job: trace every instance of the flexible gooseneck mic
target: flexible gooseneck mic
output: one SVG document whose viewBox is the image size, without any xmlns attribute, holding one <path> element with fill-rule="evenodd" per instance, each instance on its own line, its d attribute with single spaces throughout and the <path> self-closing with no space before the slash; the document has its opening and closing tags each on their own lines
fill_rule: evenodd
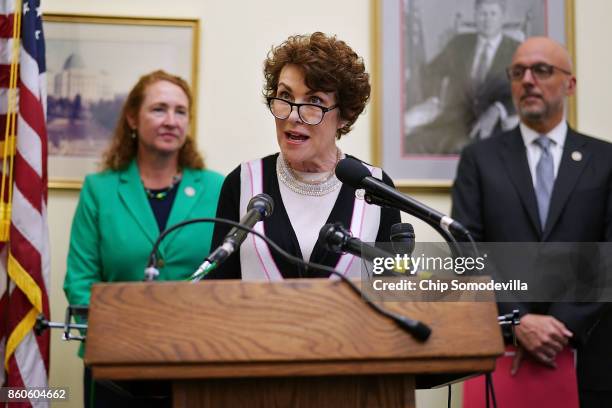
<svg viewBox="0 0 612 408">
<path fill-rule="evenodd" d="M 391 226 L 390 233 L 390 239 L 395 252 L 404 255 L 411 256 L 414 250 L 416 242 L 415 241 L 415 235 L 413 226 L 409 223 L 396 223 Z"/>
<path fill-rule="evenodd" d="M 346 158 L 339 161 L 335 171 L 337 178 L 342 182 L 356 189 L 363 189 L 374 198 L 376 204 L 381 204 L 375 200 L 401 210 L 418 218 L 425 221 L 431 225 L 436 226 L 454 235 L 458 235 L 470 238 L 469 231 L 457 221 L 446 215 L 416 200 L 409 196 L 405 195 L 371 175 L 370 171 L 358 160 L 351 158 Z"/>
<path fill-rule="evenodd" d="M 376 258 L 394 258 L 393 254 L 363 242 L 359 239 L 352 236 L 350 231 L 345 228 L 341 223 L 337 222 L 333 224 L 329 223 L 324 225 L 320 230 L 319 234 L 319 238 L 324 244 L 326 249 L 332 252 L 339 253 L 346 252 L 372 262 Z"/>
<path fill-rule="evenodd" d="M 178 223 L 167 228 L 157 239 L 152 248 L 146 270 L 152 269 L 156 272 L 154 276 L 160 274 L 155 268 L 157 248 L 163 239 L 171 233 L 178 229 L 191 224 L 206 222 L 221 223 L 231 225 L 236 228 L 255 235 L 265 241 L 271 250 L 281 255 L 291 263 L 295 265 L 305 266 L 307 270 L 311 268 L 327 272 L 338 277 L 342 281 L 347 284 L 356 295 L 364 299 L 367 305 L 377 313 L 391 319 L 401 328 L 415 336 L 418 340 L 423 341 L 427 340 L 431 333 L 431 329 L 424 324 L 385 309 L 370 300 L 368 296 L 362 292 L 360 288 L 343 274 L 328 266 L 306 261 L 299 257 L 293 256 L 279 246 L 263 234 L 232 220 L 220 218 L 195 218 Z"/>
<path fill-rule="evenodd" d="M 221 245 L 211 252 L 205 260 L 192 275 L 192 279 L 197 280 L 202 279 L 206 272 L 219 265 L 227 259 L 231 254 L 237 250 L 246 238 L 248 231 L 233 227 L 225 237 Z M 274 206 L 273 198 L 263 192 L 252 197 L 247 206 L 247 213 L 240 219 L 240 224 L 252 228 L 258 222 L 272 214 Z"/>
<path fill-rule="evenodd" d="M 347 252 L 367 260 L 371 261 L 376 258 L 393 258 L 394 256 L 388 252 L 371 245 L 366 244 L 357 238 L 352 237 L 351 233 L 339 222 L 334 224 L 327 224 L 322 227 L 319 234 L 319 238 L 324 244 L 327 250 L 337 253 L 342 253 Z M 428 339 L 431 334 L 431 328 L 419 321 L 394 313 L 382 308 L 374 303 L 363 293 L 348 279 L 344 275 L 334 271 L 334 275 L 338 276 L 352 287 L 354 291 L 362 296 L 367 304 L 376 311 L 390 318 L 400 327 L 411 334 L 420 341 L 424 341 Z"/>
<path fill-rule="evenodd" d="M 226 259 L 242 243 L 253 226 L 261 219 L 267 217 L 272 213 L 274 205 L 272 198 L 266 194 L 258 194 L 251 199 L 247 207 L 247 214 L 238 223 L 234 221 L 220 218 L 199 218 L 187 220 L 174 225 L 162 232 L 154 244 L 144 271 L 144 281 L 154 281 L 159 275 L 159 271 L 156 266 L 157 249 L 164 238 L 177 229 L 191 224 L 204 222 L 221 223 L 232 225 L 233 227 L 224 239 L 223 244 L 209 255 L 204 262 L 192 276 L 195 277 L 199 273 L 203 277 L 206 270 L 216 261 L 215 267 Z"/>
</svg>

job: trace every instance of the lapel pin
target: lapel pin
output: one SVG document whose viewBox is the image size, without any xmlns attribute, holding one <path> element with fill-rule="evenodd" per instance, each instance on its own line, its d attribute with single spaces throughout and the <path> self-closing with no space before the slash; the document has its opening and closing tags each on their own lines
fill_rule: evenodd
<svg viewBox="0 0 612 408">
<path fill-rule="evenodd" d="M 188 197 L 192 197 L 194 196 L 196 192 L 194 188 L 190 186 L 186 186 L 188 187 L 185 187 L 184 192 Z"/>
<path fill-rule="evenodd" d="M 355 197 L 360 200 L 363 200 L 365 196 L 365 190 L 363 189 L 357 189 L 355 192 Z"/>
<path fill-rule="evenodd" d="M 574 151 L 571 153 L 571 157 L 574 161 L 578 162 L 582 160 L 582 153 L 578 151 Z"/>
</svg>

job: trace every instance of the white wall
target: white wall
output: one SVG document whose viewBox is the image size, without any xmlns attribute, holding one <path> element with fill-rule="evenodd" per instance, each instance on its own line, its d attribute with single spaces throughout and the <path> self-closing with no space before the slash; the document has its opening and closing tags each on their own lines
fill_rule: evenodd
<svg viewBox="0 0 612 408">
<path fill-rule="evenodd" d="M 605 0 L 576 0 L 576 36 L 577 102 L 578 127 L 581 131 L 607 140 L 612 141 L 612 124 L 610 116 L 610 94 L 612 90 L 612 76 L 609 68 L 612 63 L 612 48 L 609 43 L 612 33 L 612 27 L 609 21 L 609 17 L 612 12 L 612 2 Z"/>
<path fill-rule="evenodd" d="M 271 46 L 280 42 L 291 34 L 319 31 L 336 34 L 365 58 L 367 67 L 372 67 L 371 25 L 370 0 L 310 0 L 306 2 L 292 2 L 284 0 L 233 1 L 229 0 L 200 1 L 196 0 L 104 0 L 43 0 L 43 10 L 47 13 L 68 13 L 121 16 L 199 18 L 201 22 L 198 104 L 198 140 L 211 168 L 227 173 L 241 161 L 277 151 L 273 121 L 263 105 L 261 95 L 263 59 Z M 608 96 L 612 90 L 612 77 L 609 73 L 612 60 L 608 39 L 612 37 L 612 26 L 607 22 L 612 14 L 612 2 L 605 0 L 576 0 L 576 36 L 578 87 L 578 121 L 580 130 L 612 140 L 612 125 L 609 120 Z M 66 304 L 61 288 L 64 275 L 70 224 L 78 196 L 78 190 L 51 190 L 49 197 L 50 230 L 52 249 L 52 271 L 51 306 L 53 319 L 62 319 Z M 71 401 L 57 406 L 81 407 L 82 395 L 81 376 L 82 364 L 76 356 L 76 345 L 60 342 L 60 332 L 52 334 L 51 383 L 56 386 L 70 386 Z M 341 142 L 342 149 L 366 160 L 371 160 L 370 147 L 371 114 L 368 110 L 358 121 L 353 132 Z M 448 192 L 414 195 L 419 199 L 442 211 L 448 212 L 450 208 Z M 446 390 L 436 393 L 419 393 L 417 400 L 418 407 L 445 407 Z M 432 230 L 415 222 L 419 241 L 438 240 Z"/>
</svg>

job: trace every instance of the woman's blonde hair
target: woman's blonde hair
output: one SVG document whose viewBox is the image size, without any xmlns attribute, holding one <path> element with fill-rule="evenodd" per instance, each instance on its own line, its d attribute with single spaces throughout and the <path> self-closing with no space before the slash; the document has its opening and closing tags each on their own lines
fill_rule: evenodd
<svg viewBox="0 0 612 408">
<path fill-rule="evenodd" d="M 172 75 L 162 70 L 157 70 L 141 77 L 130 92 L 123 106 L 109 148 L 103 153 L 102 169 L 120 170 L 125 169 L 136 156 L 138 145 L 137 138 L 132 137 L 133 131 L 128 121 L 128 117 L 136 118 L 142 105 L 147 87 L 159 81 L 166 81 L 176 85 L 182 89 L 188 98 L 189 108 L 189 118 L 193 118 L 193 97 L 188 83 L 180 77 Z M 181 168 L 187 168 L 204 169 L 204 161 L 197 148 L 195 139 L 187 135 L 184 145 L 180 148 L 178 161 Z"/>
</svg>

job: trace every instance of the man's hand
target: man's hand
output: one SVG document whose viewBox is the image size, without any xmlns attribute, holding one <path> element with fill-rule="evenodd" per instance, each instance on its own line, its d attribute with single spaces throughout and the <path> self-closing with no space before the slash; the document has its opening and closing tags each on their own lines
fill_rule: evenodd
<svg viewBox="0 0 612 408">
<path fill-rule="evenodd" d="M 473 127 L 469 135 L 471 140 L 481 140 L 489 137 L 492 133 L 501 117 L 500 109 L 494 104 L 493 104 L 483 113 L 479 117 Z"/>
<path fill-rule="evenodd" d="M 554 368 L 556 366 L 554 360 L 557 354 L 568 344 L 569 340 L 573 335 L 562 322 L 551 316 L 534 314 L 526 314 L 521 318 L 520 323 L 515 329 L 516 335 L 521 347 L 531 354 L 538 362 Z M 518 370 L 518 365 L 522 356 L 517 354 L 515 364 L 513 364 L 513 374 Z M 516 364 L 516 371 L 514 366 Z"/>
<path fill-rule="evenodd" d="M 441 103 L 439 98 L 435 97 L 431 97 L 425 101 L 413 107 L 406 112 L 404 116 L 405 133 L 409 133 L 416 128 L 432 122 L 441 113 Z"/>
</svg>

